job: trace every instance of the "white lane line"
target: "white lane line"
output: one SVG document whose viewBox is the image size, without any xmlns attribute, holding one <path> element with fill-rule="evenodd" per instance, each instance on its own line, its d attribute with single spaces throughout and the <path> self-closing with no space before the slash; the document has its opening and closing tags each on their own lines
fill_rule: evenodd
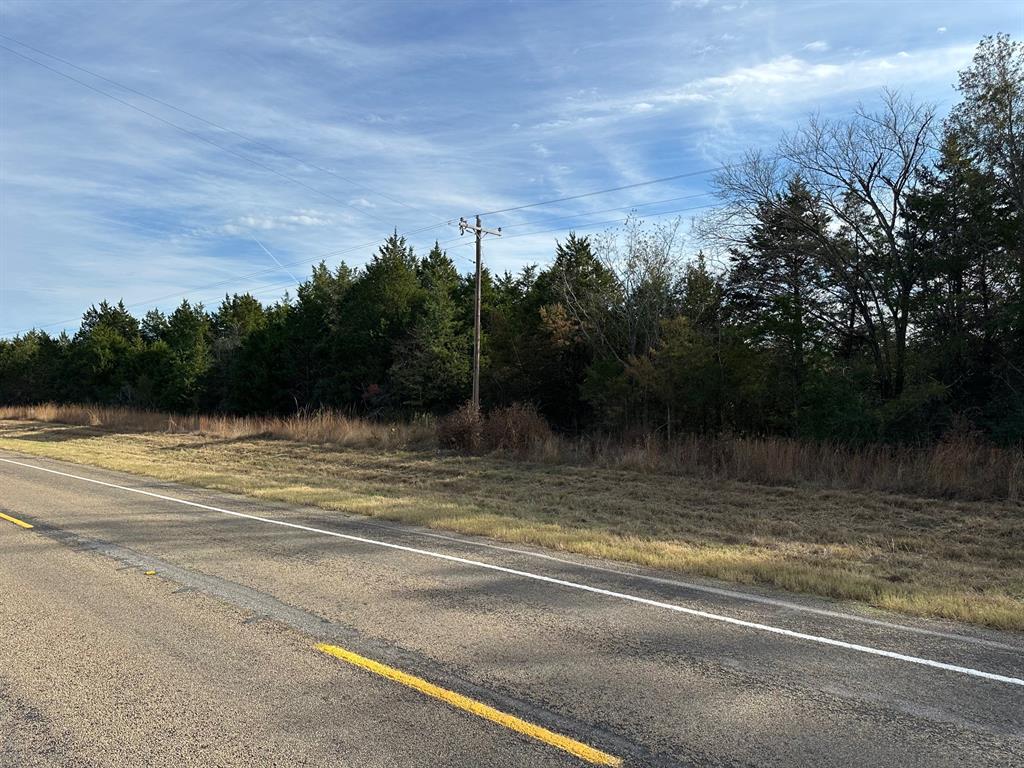
<svg viewBox="0 0 1024 768">
<path fill-rule="evenodd" d="M 475 560 L 279 520 L 243 513 L 72 474 L 8 459 L 0 458 L 3 462 L 124 491 L 231 516 L 377 546 L 481 568 L 574 589 L 754 630 L 891 659 L 980 678 L 1024 687 L 1024 679 L 1002 675 L 934 660 L 753 622 L 651 599 Z"/>
<path fill-rule="evenodd" d="M 415 529 L 396 523 L 381 523 L 360 515 L 348 515 L 349 519 L 359 524 L 389 530 L 399 530 L 407 534 L 439 539 L 476 547 L 511 553 L 597 572 L 646 581 L 690 591 L 696 591 L 737 600 L 752 602 L 788 610 L 813 614 L 890 629 L 1015 652 L 1024 652 L 1024 648 L 985 638 L 902 624 L 855 614 L 810 606 L 755 594 L 674 579 L 662 578 L 636 571 L 607 567 L 533 551 L 479 541 L 469 538 Z"/>
</svg>

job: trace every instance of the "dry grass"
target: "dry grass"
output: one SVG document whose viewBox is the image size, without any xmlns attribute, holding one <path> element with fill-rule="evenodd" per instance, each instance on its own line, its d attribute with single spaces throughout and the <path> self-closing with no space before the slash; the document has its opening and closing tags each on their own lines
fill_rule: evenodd
<svg viewBox="0 0 1024 768">
<path fill-rule="evenodd" d="M 577 465 L 720 480 L 735 480 L 769 485 L 864 490 L 966 500 L 1024 500 L 1024 450 L 990 446 L 969 434 L 955 436 L 928 448 L 877 445 L 854 447 L 831 443 L 773 437 L 768 438 L 684 436 L 668 442 L 648 436 L 628 441 L 615 437 L 567 438 L 552 434 L 534 410 L 520 406 L 497 410 L 484 421 L 462 409 L 436 424 L 430 417 L 391 423 L 358 418 L 327 410 L 282 417 L 242 417 L 219 415 L 178 415 L 116 407 L 47 404 L 32 406 L 0 406 L 0 419 L 37 421 L 97 427 L 120 432 L 161 432 L 173 434 L 195 434 L 233 439 L 253 437 L 277 438 L 312 444 L 392 450 L 416 450 L 460 446 L 474 450 L 497 446 L 497 452 L 535 463 Z"/>
<path fill-rule="evenodd" d="M 650 459 L 642 452 L 634 458 L 644 472 L 588 463 L 529 462 L 492 455 L 467 457 L 426 450 L 382 450 L 399 441 L 377 431 L 345 433 L 349 441 L 370 441 L 357 447 L 313 445 L 289 439 L 268 440 L 256 435 L 173 432 L 160 420 L 153 432 L 118 433 L 97 427 L 0 421 L 0 447 L 264 498 L 377 517 L 680 572 L 844 599 L 914 615 L 947 618 L 1005 629 L 1024 630 L 1024 507 L 1015 502 L 959 501 L 812 487 L 765 486 L 720 477 L 695 478 L 651 470 Z M 795 473 L 809 459 L 792 458 Z M 628 464 L 625 452 L 615 462 Z M 716 466 L 729 467 L 725 456 Z"/>
<path fill-rule="evenodd" d="M 555 451 L 560 461 L 569 458 L 602 466 L 660 473 L 675 473 L 776 485 L 803 485 L 925 495 L 944 498 L 1024 500 L 1024 451 L 991 446 L 971 436 L 953 437 L 928 448 L 873 445 L 854 447 L 833 443 L 772 437 L 764 438 L 687 436 L 667 443 L 648 439 L 624 446 L 619 440 L 581 440 Z"/>
<path fill-rule="evenodd" d="M 352 417 L 336 411 L 324 410 L 284 417 L 269 416 L 255 417 L 220 415 L 172 414 L 121 407 L 43 404 L 28 406 L 0 406 L 0 419 L 35 421 L 95 427 L 122 433 L 145 433 L 194 434 L 232 439 L 259 437 L 283 439 L 306 443 L 380 448 L 385 449 L 429 447 L 434 445 L 434 422 L 426 416 L 410 422 L 382 422 Z"/>
</svg>

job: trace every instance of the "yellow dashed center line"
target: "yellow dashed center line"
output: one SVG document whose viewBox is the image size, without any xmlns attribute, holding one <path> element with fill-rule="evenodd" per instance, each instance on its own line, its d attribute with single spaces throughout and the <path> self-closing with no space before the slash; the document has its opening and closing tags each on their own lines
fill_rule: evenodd
<svg viewBox="0 0 1024 768">
<path fill-rule="evenodd" d="M 440 687 L 420 678 L 334 645 L 320 643 L 315 646 L 317 650 L 440 700 L 451 706 L 481 717 L 548 745 L 565 751 L 591 764 L 607 766 L 623 766 L 623 760 L 578 741 L 533 724 L 450 690 Z"/>
<path fill-rule="evenodd" d="M 0 519 L 2 519 L 10 522 L 25 529 L 31 529 L 34 527 L 28 523 L 8 515 L 0 513 Z"/>
</svg>

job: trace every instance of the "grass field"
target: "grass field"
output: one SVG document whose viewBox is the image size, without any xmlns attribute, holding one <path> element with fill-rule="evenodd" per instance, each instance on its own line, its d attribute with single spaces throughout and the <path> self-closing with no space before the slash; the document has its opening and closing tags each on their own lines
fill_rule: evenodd
<svg viewBox="0 0 1024 768">
<path fill-rule="evenodd" d="M 1024 631 L 1024 506 L 1014 502 L 959 502 L 875 493 L 772 486 L 595 467 L 532 463 L 489 456 L 444 455 L 437 452 L 324 446 L 279 439 L 214 437 L 184 433 L 119 433 L 94 427 L 0 420 L 0 448 L 146 475 L 182 483 L 415 524 L 742 583 L 766 585 L 797 592 L 848 599 L 909 614 L 947 618 L 1000 628 Z"/>
</svg>

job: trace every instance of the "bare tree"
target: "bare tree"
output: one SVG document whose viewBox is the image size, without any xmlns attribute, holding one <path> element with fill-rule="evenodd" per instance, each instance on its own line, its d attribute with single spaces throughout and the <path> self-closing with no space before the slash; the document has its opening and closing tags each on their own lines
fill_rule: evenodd
<svg viewBox="0 0 1024 768">
<path fill-rule="evenodd" d="M 702 226 L 705 235 L 725 244 L 740 242 L 750 224 L 767 210 L 786 215 L 781 202 L 788 181 L 798 175 L 835 221 L 833 228 L 807 232 L 818 239 L 838 297 L 842 295 L 857 315 L 874 360 L 881 396 L 897 397 L 905 385 L 907 335 L 910 327 L 911 299 L 921 280 L 921 258 L 903 239 L 907 202 L 914 189 L 919 172 L 932 150 L 935 128 L 935 109 L 891 91 L 885 91 L 875 112 L 860 105 L 848 120 L 832 120 L 814 116 L 794 133 L 784 137 L 775 156 L 752 154 L 718 174 L 713 183 L 726 205 Z M 794 216 L 793 227 L 803 226 L 799 218 Z"/>
<path fill-rule="evenodd" d="M 682 276 L 679 230 L 679 221 L 649 226 L 631 215 L 622 227 L 592 238 L 594 255 L 608 281 L 578 281 L 565 274 L 562 281 L 566 308 L 593 344 L 625 366 L 631 357 L 644 353 L 654 345 L 659 337 L 661 320 L 672 314 L 678 299 Z"/>
</svg>

